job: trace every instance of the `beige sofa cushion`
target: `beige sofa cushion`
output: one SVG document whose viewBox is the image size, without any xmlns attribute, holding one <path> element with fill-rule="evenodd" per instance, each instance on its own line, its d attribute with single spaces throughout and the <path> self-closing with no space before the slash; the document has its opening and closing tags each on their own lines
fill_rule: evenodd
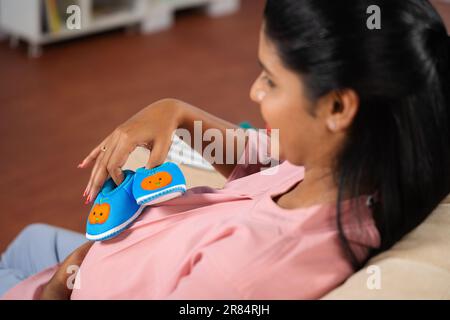
<svg viewBox="0 0 450 320">
<path fill-rule="evenodd" d="M 450 299 L 450 202 L 448 196 L 423 223 L 397 243 L 393 248 L 372 258 L 365 267 L 348 279 L 343 285 L 326 295 L 323 299 Z M 369 289 L 367 282 L 374 273 L 369 273 L 371 265 L 377 266 L 380 274 L 380 289 Z"/>
</svg>

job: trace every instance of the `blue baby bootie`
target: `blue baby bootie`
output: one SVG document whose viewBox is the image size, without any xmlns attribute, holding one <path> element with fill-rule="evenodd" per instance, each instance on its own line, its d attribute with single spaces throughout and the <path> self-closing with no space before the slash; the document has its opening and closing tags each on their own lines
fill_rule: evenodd
<svg viewBox="0 0 450 320">
<path fill-rule="evenodd" d="M 86 238 L 90 240 L 101 241 L 115 237 L 128 227 L 134 220 L 138 218 L 144 208 L 137 204 L 133 196 L 132 189 L 135 172 L 128 170 L 124 170 L 124 180 L 118 187 L 111 178 L 106 181 L 97 197 L 89 214 L 86 227 Z"/>
<path fill-rule="evenodd" d="M 134 179 L 133 186 L 133 194 L 136 200 L 137 204 L 145 206 L 158 203 L 172 199 L 181 195 L 186 191 L 186 182 L 183 174 L 180 168 L 174 162 L 166 162 L 161 165 L 152 169 L 141 168 L 137 169 Z"/>
</svg>

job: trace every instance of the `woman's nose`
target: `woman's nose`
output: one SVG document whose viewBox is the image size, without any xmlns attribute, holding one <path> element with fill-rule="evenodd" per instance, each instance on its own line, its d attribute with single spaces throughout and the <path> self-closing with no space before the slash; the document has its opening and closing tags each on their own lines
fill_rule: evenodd
<svg viewBox="0 0 450 320">
<path fill-rule="evenodd" d="M 253 101 L 257 103 L 261 103 L 264 98 L 265 98 L 266 94 L 266 93 L 262 88 L 258 86 L 258 81 L 256 81 L 252 87 L 250 92 L 250 96 Z"/>
<path fill-rule="evenodd" d="M 260 89 L 256 91 L 256 98 L 259 103 L 261 103 L 264 98 L 265 98 L 266 94 L 266 92 L 264 90 Z"/>
</svg>

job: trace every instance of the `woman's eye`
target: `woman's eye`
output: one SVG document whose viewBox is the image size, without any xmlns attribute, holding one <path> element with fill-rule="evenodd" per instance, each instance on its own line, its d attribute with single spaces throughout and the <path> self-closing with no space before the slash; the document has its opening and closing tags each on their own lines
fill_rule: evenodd
<svg viewBox="0 0 450 320">
<path fill-rule="evenodd" d="M 267 76 L 263 76 L 263 78 L 266 83 L 270 88 L 274 88 L 275 87 L 275 83 Z"/>
</svg>

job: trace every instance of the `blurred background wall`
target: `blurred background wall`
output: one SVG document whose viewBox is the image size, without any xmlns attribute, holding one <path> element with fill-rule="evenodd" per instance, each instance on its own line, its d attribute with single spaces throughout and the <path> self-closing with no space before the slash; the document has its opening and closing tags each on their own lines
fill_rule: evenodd
<svg viewBox="0 0 450 320">
<path fill-rule="evenodd" d="M 235 123 L 249 121 L 256 125 L 263 125 L 257 107 L 249 99 L 250 86 L 259 72 L 257 61 L 258 34 L 262 16 L 263 0 L 243 0 L 237 12 L 217 17 L 209 15 L 202 6 L 176 11 L 173 24 L 169 29 L 143 35 L 137 27 L 127 27 L 62 42 L 45 45 L 39 57 L 29 58 L 27 42 L 20 40 L 16 47 L 11 48 L 9 37 L 0 41 L 0 202 L 3 208 L 0 212 L 0 251 L 4 248 L 23 227 L 32 222 L 44 222 L 83 232 L 89 208 L 83 204 L 82 194 L 89 177 L 89 171 L 77 169 L 77 164 L 112 130 L 142 108 L 162 98 L 175 97 L 188 102 Z"/>
<path fill-rule="evenodd" d="M 259 73 L 257 62 L 258 36 L 264 0 L 241 0 L 239 6 L 224 15 L 200 0 L 197 5 L 178 9 L 169 16 L 159 7 L 153 17 L 142 24 L 135 19 L 125 26 L 119 26 L 86 36 L 54 43 L 48 39 L 49 43 L 43 46 L 29 43 L 0 31 L 0 205 L 0 251 L 4 248 L 23 227 L 34 222 L 42 222 L 84 232 L 85 220 L 90 208 L 83 204 L 82 194 L 89 177 L 89 171 L 81 171 L 75 167 L 89 151 L 116 127 L 142 108 L 162 98 L 173 97 L 189 102 L 225 119 L 237 123 L 247 121 L 258 127 L 263 126 L 258 107 L 249 100 L 250 86 Z M 63 29 L 54 18 L 40 20 L 39 29 L 56 37 Z M 442 0 L 435 0 L 435 4 L 450 25 L 450 5 Z M 11 0 L 0 0 L 0 17 L 14 22 L 15 18 L 3 10 L 1 4 L 6 1 L 11 5 Z M 38 0 L 12 0 L 14 5 Z M 43 17 L 50 12 L 47 6 L 41 6 Z M 57 5 L 68 1 L 55 0 Z M 99 6 L 104 5 L 109 1 L 100 1 Z M 51 7 L 53 1 L 44 2 Z M 161 1 L 183 1 L 179 0 L 156 0 Z"/>
</svg>

